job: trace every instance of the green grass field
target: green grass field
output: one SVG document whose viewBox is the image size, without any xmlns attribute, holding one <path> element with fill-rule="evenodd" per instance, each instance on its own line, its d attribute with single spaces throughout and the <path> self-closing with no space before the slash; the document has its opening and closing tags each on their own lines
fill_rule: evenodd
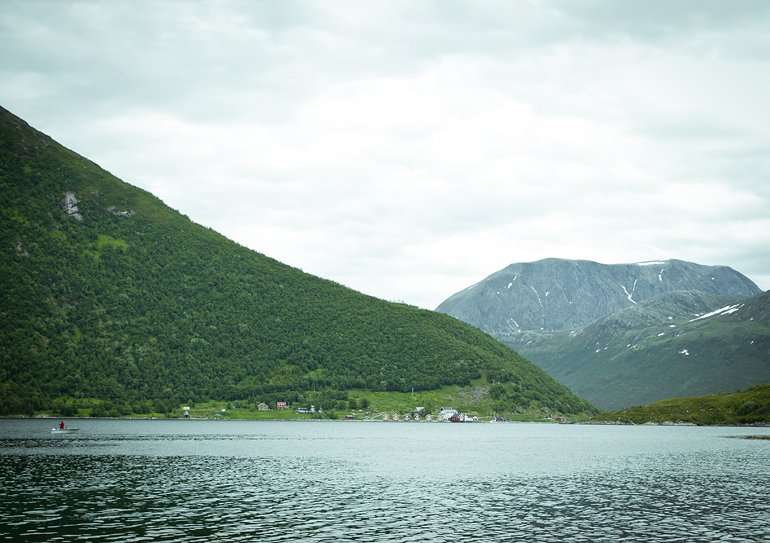
<svg viewBox="0 0 770 543">
<path fill-rule="evenodd" d="M 294 405 L 285 410 L 258 411 L 253 403 L 239 402 L 210 401 L 191 405 L 190 414 L 191 418 L 210 418 L 264 420 L 305 420 L 352 417 L 357 420 L 381 420 L 385 416 L 413 414 L 417 407 L 422 407 L 424 413 L 431 413 L 435 416 L 442 407 L 451 407 L 469 415 L 477 416 L 482 420 L 488 419 L 497 414 L 503 416 L 508 420 L 531 421 L 541 421 L 550 420 L 548 412 L 537 408 L 514 412 L 501 409 L 489 395 L 487 386 L 478 381 L 470 386 L 447 386 L 434 390 L 409 392 L 371 391 L 359 389 L 349 391 L 348 395 L 359 407 L 355 409 L 344 409 L 328 410 L 322 413 L 308 414 L 297 414 Z M 170 416 L 182 416 L 181 407 Z"/>
<path fill-rule="evenodd" d="M 184 407 L 189 407 L 189 417 L 195 419 L 228 420 L 308 420 L 352 418 L 356 420 L 375 420 L 392 419 L 395 414 L 402 418 L 406 415 L 413 415 L 419 406 L 423 416 L 429 413 L 435 417 L 443 407 L 452 408 L 481 420 L 488 420 L 497 415 L 513 421 L 550 421 L 556 418 L 563 418 L 534 402 L 527 408 L 515 407 L 502 399 L 495 400 L 490 393 L 491 386 L 483 379 L 477 379 L 467 386 L 451 385 L 432 390 L 405 392 L 356 389 L 346 391 L 344 400 L 334 402 L 335 406 L 316 413 L 297 413 L 297 408 L 309 406 L 302 404 L 290 405 L 287 409 L 262 411 L 257 408 L 260 399 L 228 401 L 222 400 L 213 400 L 170 405 L 166 412 L 153 409 L 153 402 L 143 402 L 132 406 L 134 411 L 123 411 L 117 406 L 96 398 L 84 398 L 60 397 L 54 402 L 52 410 L 36 410 L 32 416 L 85 417 L 115 417 L 141 419 L 182 418 L 185 414 Z M 570 421 L 585 420 L 590 414 L 568 417 Z"/>
<path fill-rule="evenodd" d="M 684 422 L 702 425 L 733 424 L 770 424 L 770 385 L 759 385 L 739 392 L 693 397 L 676 398 L 663 400 L 642 406 L 633 407 L 618 411 L 603 413 L 594 417 L 594 420 L 617 421 L 638 424 L 648 422 L 660 423 L 665 422 Z"/>
</svg>

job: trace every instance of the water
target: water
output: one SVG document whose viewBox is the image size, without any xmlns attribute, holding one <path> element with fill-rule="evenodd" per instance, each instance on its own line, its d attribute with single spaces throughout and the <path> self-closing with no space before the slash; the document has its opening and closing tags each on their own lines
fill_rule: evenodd
<svg viewBox="0 0 770 543">
<path fill-rule="evenodd" d="M 770 441 L 731 439 L 726 436 L 770 433 L 770 429 L 587 426 L 530 424 L 429 424 L 332 422 L 112 421 L 83 420 L 71 423 L 81 428 L 79 435 L 50 435 L 51 421 L 39 420 L 0 420 L 0 541 L 208 541 L 301 542 L 632 541 L 770 541 Z"/>
</svg>

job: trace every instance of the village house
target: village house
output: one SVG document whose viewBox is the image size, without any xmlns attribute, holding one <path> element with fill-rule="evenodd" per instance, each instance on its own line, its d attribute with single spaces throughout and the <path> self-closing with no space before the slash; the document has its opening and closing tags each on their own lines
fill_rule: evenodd
<svg viewBox="0 0 770 543">
<path fill-rule="evenodd" d="M 260 402 L 257 406 L 258 411 L 267 411 L 270 409 L 268 405 L 269 404 L 263 403 L 265 402 Z"/>
<path fill-rule="evenodd" d="M 459 416 L 459 412 L 455 409 L 450 407 L 442 407 L 438 415 L 438 419 L 443 421 L 447 421 L 453 416 Z"/>
<path fill-rule="evenodd" d="M 286 401 L 277 401 L 276 404 L 276 409 L 280 410 L 289 408 L 288 407 L 288 405 Z"/>
</svg>

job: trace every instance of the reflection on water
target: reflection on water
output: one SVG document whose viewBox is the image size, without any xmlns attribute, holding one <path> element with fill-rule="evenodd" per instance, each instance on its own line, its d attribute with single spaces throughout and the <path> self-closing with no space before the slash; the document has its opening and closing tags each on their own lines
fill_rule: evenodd
<svg viewBox="0 0 770 543">
<path fill-rule="evenodd" d="M 727 439 L 709 429 L 607 429 L 503 425 L 466 430 L 447 425 L 421 430 L 392 425 L 321 424 L 300 426 L 288 423 L 244 431 L 190 432 L 190 427 L 168 429 L 167 433 L 116 434 L 97 431 L 66 440 L 0 431 L 0 540 L 47 541 L 103 540 L 116 541 L 361 541 L 766 541 L 770 540 L 770 443 Z"/>
</svg>

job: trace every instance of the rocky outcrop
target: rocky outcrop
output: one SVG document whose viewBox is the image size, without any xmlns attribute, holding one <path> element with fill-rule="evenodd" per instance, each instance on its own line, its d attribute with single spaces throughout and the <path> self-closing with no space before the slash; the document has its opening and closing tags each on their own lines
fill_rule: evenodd
<svg viewBox="0 0 770 543">
<path fill-rule="evenodd" d="M 133 216 L 136 212 L 132 209 L 120 210 L 113 206 L 108 206 L 107 211 L 114 215 L 118 217 L 125 218 L 129 218 Z"/>
<path fill-rule="evenodd" d="M 29 257 L 29 252 L 25 249 L 21 240 L 17 240 L 15 247 L 16 253 L 19 256 L 25 257 Z"/>
<path fill-rule="evenodd" d="M 74 192 L 69 192 L 68 190 L 65 194 L 61 204 L 63 209 L 67 215 L 79 221 L 83 221 L 83 217 L 78 207 L 79 202 Z"/>
</svg>

